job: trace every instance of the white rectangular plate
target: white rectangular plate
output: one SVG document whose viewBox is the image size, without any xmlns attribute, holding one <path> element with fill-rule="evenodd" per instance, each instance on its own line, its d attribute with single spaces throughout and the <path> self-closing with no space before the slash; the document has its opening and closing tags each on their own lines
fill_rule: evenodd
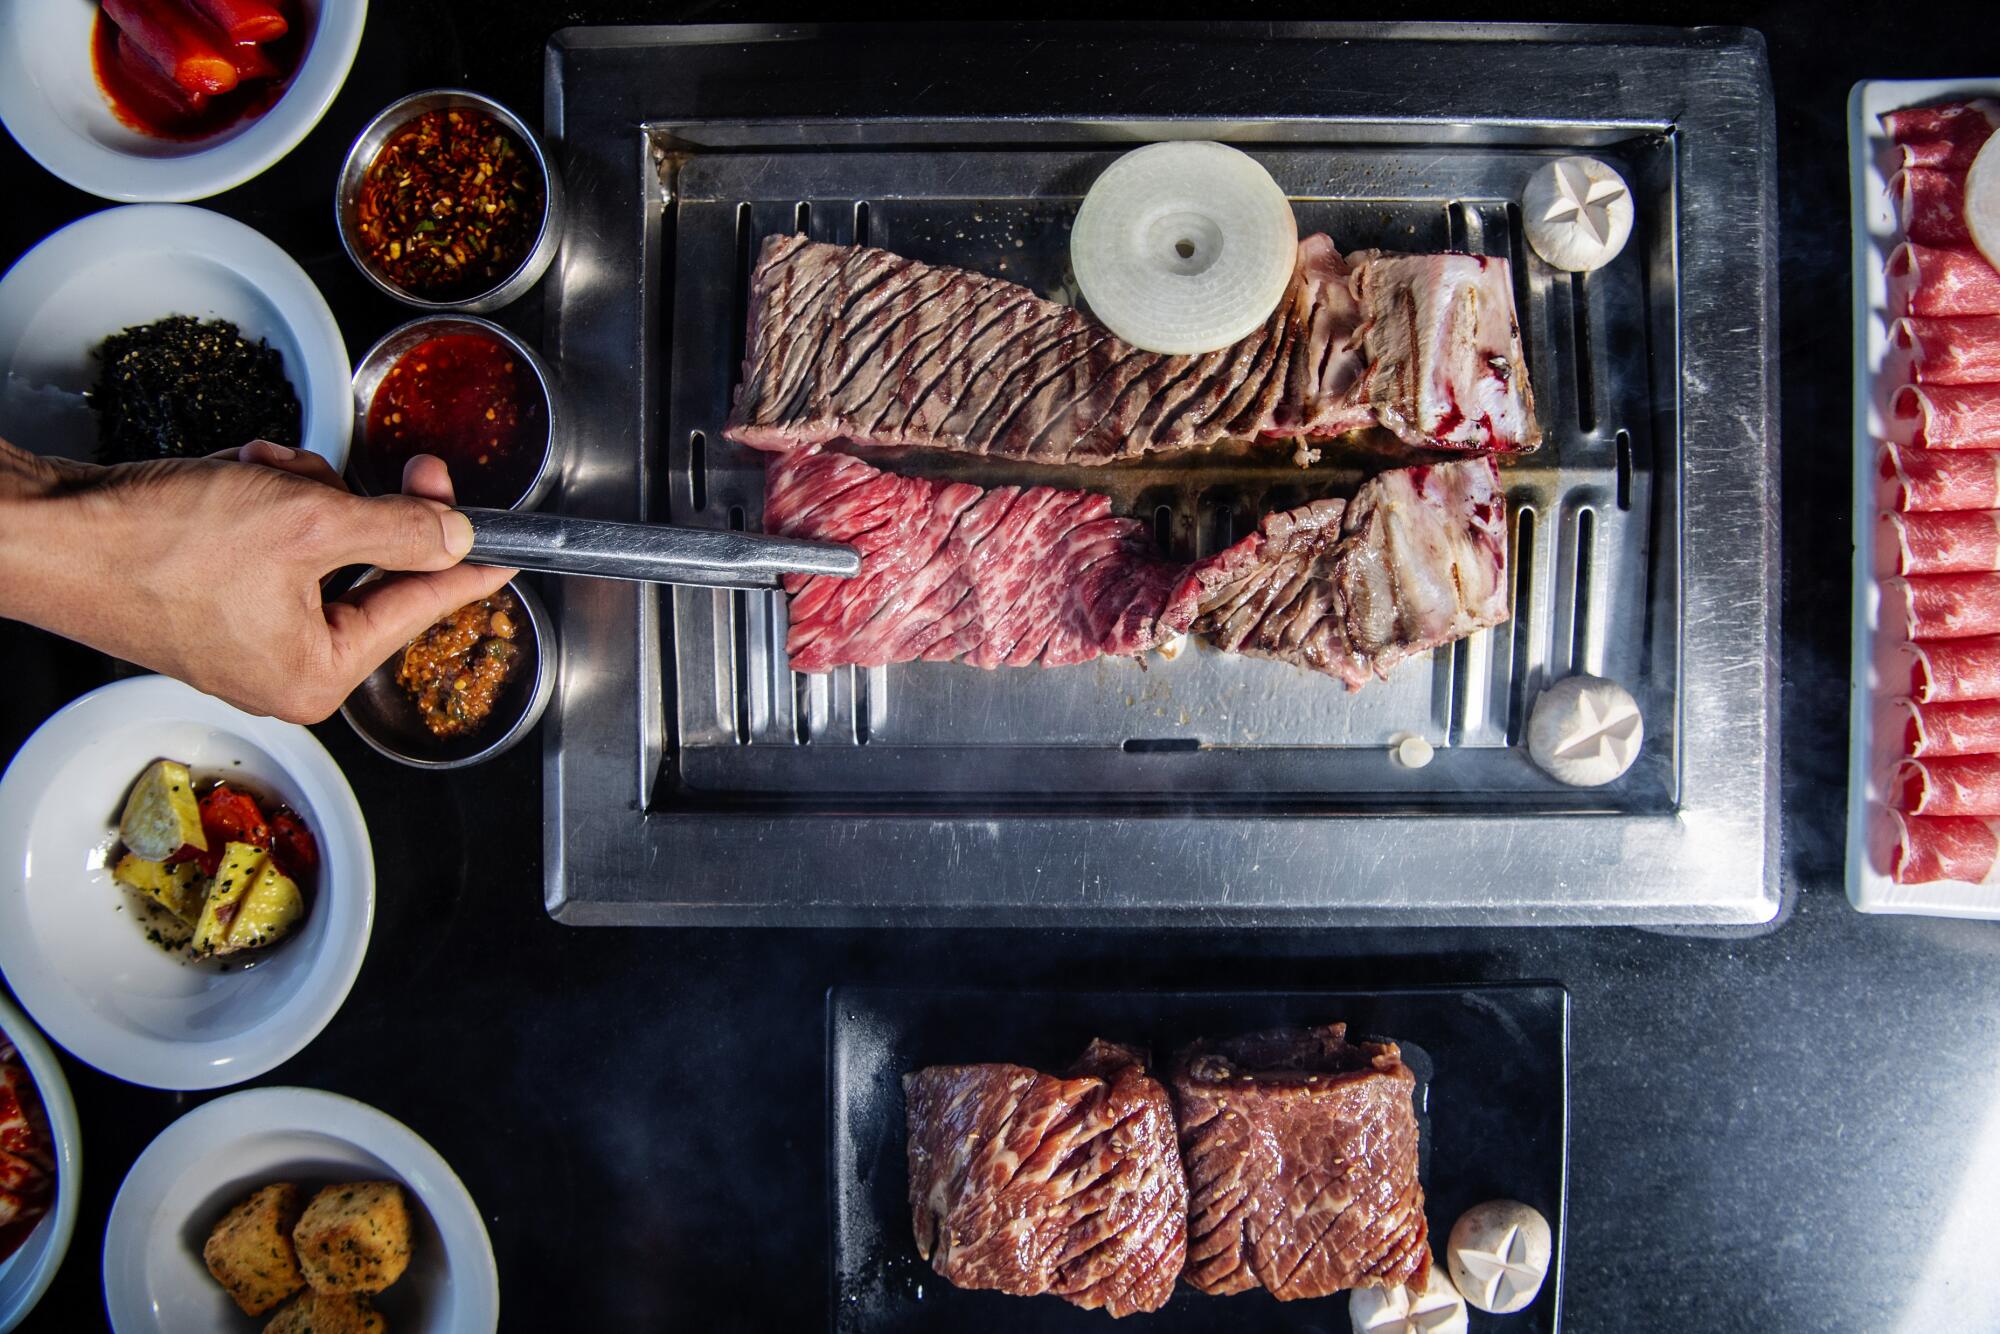
<svg viewBox="0 0 2000 1334">
<path fill-rule="evenodd" d="M 1860 911 L 2000 920 L 2000 886 L 1944 881 L 1915 885 L 1895 885 L 1870 843 L 1872 817 L 1884 808 L 1885 752 L 1877 746 L 1877 707 L 1901 693 L 1882 681 L 1879 669 L 1880 590 L 1875 578 L 1874 533 L 1878 511 L 1875 466 L 1887 425 L 1886 398 L 1897 385 L 1886 376 L 1890 314 L 1885 262 L 1900 238 L 1887 188 L 1891 146 L 1879 119 L 1886 111 L 1972 96 L 2000 96 L 2000 78 L 1952 80 L 1871 80 L 1855 84 L 1848 102 L 1854 320 L 1853 584 L 1847 885 L 1850 902 Z"/>
</svg>

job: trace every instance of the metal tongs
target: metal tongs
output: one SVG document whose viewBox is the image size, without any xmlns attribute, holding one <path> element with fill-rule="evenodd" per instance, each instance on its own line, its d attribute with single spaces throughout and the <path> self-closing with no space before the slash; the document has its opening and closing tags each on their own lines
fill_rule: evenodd
<svg viewBox="0 0 2000 1334">
<path fill-rule="evenodd" d="M 793 574 L 851 577 L 860 572 L 860 553 L 848 546 L 740 532 L 585 519 L 556 514 L 459 507 L 474 527 L 474 542 L 467 559 L 474 563 L 542 572 L 718 588 L 767 589 L 780 587 L 782 576 Z"/>
</svg>

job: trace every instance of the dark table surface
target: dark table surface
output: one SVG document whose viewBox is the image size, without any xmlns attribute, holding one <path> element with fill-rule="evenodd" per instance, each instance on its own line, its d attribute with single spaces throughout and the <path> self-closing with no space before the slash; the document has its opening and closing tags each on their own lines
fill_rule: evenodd
<svg viewBox="0 0 2000 1334">
<path fill-rule="evenodd" d="M 1859 77 L 1963 76 L 2000 71 L 1991 24 L 1956 6 L 1668 3 L 1377 6 L 1370 17 L 1732 23 L 1766 33 L 1777 96 L 1783 218 L 1784 920 L 1754 937 L 1708 938 L 1612 929 L 1237 932 L 753 931 L 565 929 L 542 912 L 539 748 L 532 744 L 468 776 L 421 775 L 378 758 L 337 721 L 316 729 L 356 786 L 377 847 L 380 907 L 366 964 L 346 1006 L 307 1050 L 257 1082 L 325 1087 L 374 1103 L 425 1135 L 459 1171 L 493 1233 L 507 1329 L 823 1329 L 827 1282 L 823 1000 L 832 983 L 1337 988 L 1529 978 L 1558 979 L 1573 993 L 1573 1120 L 1566 1312 L 1572 1330 L 1968 1330 L 2000 1328 L 2000 1113 L 1992 1113 L 2000 1080 L 2000 930 L 1984 924 L 1858 916 L 1842 895 L 1847 590 L 1849 358 L 1844 98 Z M 378 0 L 352 78 L 317 130 L 278 167 L 206 204 L 254 224 L 293 252 L 330 300 L 355 355 L 407 313 L 366 286 L 339 250 L 327 198 L 339 157 L 369 115 L 404 90 L 452 82 L 486 90 L 538 118 L 543 38 L 568 22 L 806 17 L 764 7 Z M 86 1144 L 83 1207 L 67 1262 L 29 1329 L 84 1330 L 102 1325 L 102 1227 L 124 1170 L 162 1127 L 206 1097 L 139 1090 L 66 1058 Z M 47 713 L 115 672 L 103 658 L 1 622 L 0 757 L 10 756 Z M 99 201 L 60 184 L 0 137 L 0 266 Z M 1235 17 L 1337 17 L 1242 0 Z M 532 300 L 506 317 L 533 327 Z"/>
</svg>

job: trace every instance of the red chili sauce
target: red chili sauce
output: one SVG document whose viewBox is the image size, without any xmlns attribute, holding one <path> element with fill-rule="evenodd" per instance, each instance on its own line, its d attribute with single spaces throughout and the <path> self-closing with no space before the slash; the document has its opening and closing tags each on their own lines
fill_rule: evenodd
<svg viewBox="0 0 2000 1334">
<path fill-rule="evenodd" d="M 504 344 L 478 334 L 446 334 L 424 341 L 401 356 L 379 384 L 369 405 L 363 450 L 364 484 L 376 493 L 398 490 L 404 462 L 421 452 L 437 455 L 448 464 L 460 504 L 506 508 L 519 500 L 533 482 L 541 466 L 547 432 L 544 409 L 535 372 Z"/>
<path fill-rule="evenodd" d="M 271 109 L 287 90 L 310 38 L 310 16 L 289 0 L 277 6 L 289 16 L 290 28 L 283 36 L 260 44 L 231 45 L 245 74 L 231 91 L 213 94 L 192 92 L 180 86 L 128 38 L 122 40 L 119 25 L 101 8 L 96 15 L 92 38 L 92 63 L 99 90 L 120 122 L 144 135 L 178 141 L 192 141 L 209 137 L 242 121 L 256 119 Z"/>
</svg>

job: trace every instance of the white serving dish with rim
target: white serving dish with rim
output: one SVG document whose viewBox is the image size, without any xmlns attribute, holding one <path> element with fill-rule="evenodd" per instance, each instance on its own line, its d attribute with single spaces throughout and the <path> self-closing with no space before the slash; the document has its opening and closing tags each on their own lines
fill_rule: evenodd
<svg viewBox="0 0 2000 1334">
<path fill-rule="evenodd" d="M 271 1317 L 246 1318 L 207 1271 L 200 1252 L 214 1223 L 241 1198 L 272 1182 L 290 1179 L 309 1189 L 359 1180 L 399 1180 L 411 1197 L 413 1230 L 411 1263 L 399 1282 L 372 1300 L 398 1334 L 485 1334 L 497 1328 L 499 1308 L 497 1268 L 487 1230 L 469 1191 L 436 1150 L 401 1122 L 362 1102 L 317 1089 L 270 1087 L 239 1092 L 205 1103 L 173 1123 L 138 1157 L 118 1191 L 105 1233 L 102 1283 L 111 1324 L 121 1334 L 166 1330 L 255 1331 Z"/>
<path fill-rule="evenodd" d="M 1888 411 L 1889 397 L 1907 380 L 1905 363 L 1890 348 L 1888 334 L 1893 318 L 1885 262 L 1902 237 L 1887 186 L 1894 169 L 1891 144 L 1879 120 L 1884 112 L 1960 98 L 2000 96 L 2000 78 L 1947 80 L 1866 80 L 1855 84 L 1848 100 L 1853 312 L 1853 580 L 1847 864 L 1847 892 L 1858 911 L 2000 920 L 2000 886 L 1948 881 L 1899 886 L 1889 877 L 1882 843 L 1886 818 L 1885 782 L 1900 752 L 1886 743 L 1878 711 L 1905 692 L 1885 679 L 1881 663 L 1900 636 L 1882 637 L 1880 592 L 1874 556 L 1879 484 L 1875 473 L 1881 442 L 1907 443 L 1907 429 L 1894 428 Z"/>
<path fill-rule="evenodd" d="M 174 1090 L 216 1089 L 264 1074 L 304 1048 L 336 1014 L 359 972 L 373 924 L 375 877 L 369 836 L 355 797 L 335 761 L 307 729 L 240 711 L 168 677 L 144 676 L 102 687 L 59 710 L 24 744 L 0 779 L 0 972 L 47 1036 L 90 1065 L 129 1082 Z M 307 916 L 290 937 L 226 970 L 184 962 L 149 940 L 108 868 L 122 804 L 140 772 L 158 757 L 186 762 L 198 780 L 226 776 L 299 812 L 317 841 L 322 859 Z"/>
<path fill-rule="evenodd" d="M 92 61 L 92 34 L 98 8 L 96 0 L 0 0 L 0 118 L 25 151 L 56 176 L 85 191 L 118 201 L 186 201 L 208 197 L 251 179 L 285 156 L 318 123 L 344 83 L 358 49 L 366 18 L 367 0 L 300 0 L 314 27 L 291 82 L 277 102 L 258 118 L 246 119 L 199 140 L 180 141 L 143 134 L 120 121 L 99 89 Z"/>
<path fill-rule="evenodd" d="M 351 371 L 342 334 L 321 293 L 293 258 L 253 228 L 210 210 L 184 205 L 137 205 L 101 210 L 51 234 L 22 257 L 0 280 L 0 437 L 34 452 L 87 460 L 95 457 L 97 425 L 82 395 L 98 378 L 94 350 L 108 334 L 177 314 L 232 321 L 252 343 L 262 338 L 279 351 L 301 406 L 301 444 L 341 470 L 348 456 L 353 421 Z"/>
<path fill-rule="evenodd" d="M 63 1261 L 73 1236 L 82 1188 L 81 1130 L 73 1098 L 55 1054 L 31 1022 L 4 996 L 0 996 L 0 1036 L 14 1045 L 36 1089 L 48 1119 L 56 1165 L 56 1192 L 52 1206 L 16 1252 L 0 1263 L 0 1334 L 17 1328 L 41 1301 Z"/>
</svg>

